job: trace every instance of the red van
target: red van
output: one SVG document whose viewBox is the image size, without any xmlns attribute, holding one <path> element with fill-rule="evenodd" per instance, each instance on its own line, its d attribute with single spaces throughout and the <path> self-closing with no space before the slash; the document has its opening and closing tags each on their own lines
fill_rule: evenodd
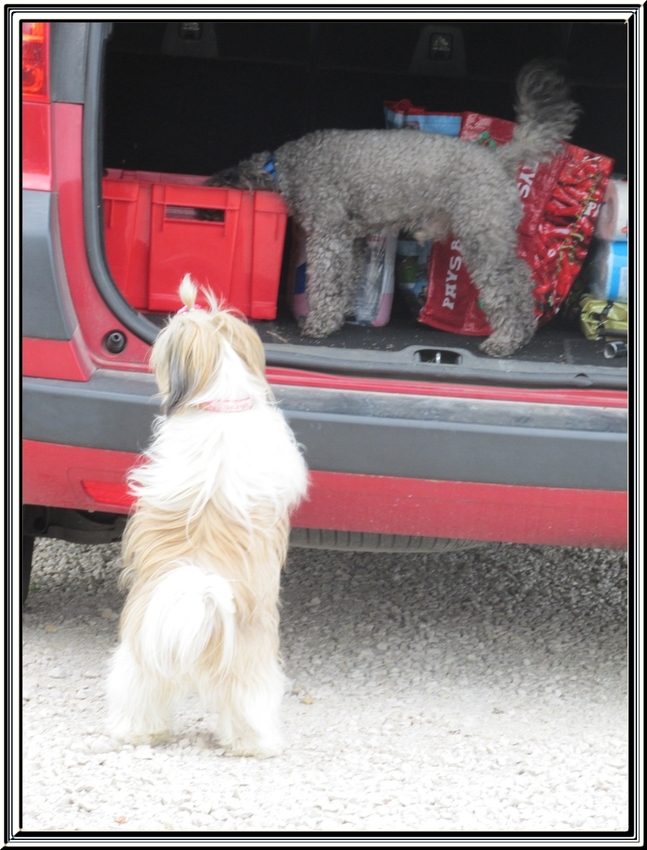
<svg viewBox="0 0 647 850">
<path fill-rule="evenodd" d="M 151 232 L 137 215 L 155 216 L 155 197 L 170 184 L 190 192 L 176 196 L 175 207 L 195 205 L 190 191 L 208 174 L 316 128 L 383 127 L 383 102 L 406 98 L 440 112 L 474 111 L 512 119 L 513 81 L 522 63 L 535 56 L 556 56 L 566 62 L 583 115 L 573 143 L 614 159 L 616 174 L 627 173 L 627 88 L 630 34 L 625 22 L 371 20 L 367 14 L 357 20 L 257 20 L 22 22 L 22 487 L 23 585 L 26 593 L 35 535 L 99 543 L 118 539 L 131 503 L 124 476 L 148 443 L 159 401 L 147 364 L 150 346 L 172 307 L 158 298 L 150 270 L 161 254 L 137 234 Z M 605 340 L 586 340 L 577 323 L 559 314 L 511 358 L 496 360 L 478 353 L 478 338 L 439 331 L 417 322 L 396 292 L 390 322 L 381 328 L 348 324 L 324 341 L 303 339 L 285 301 L 291 231 L 271 196 L 268 208 L 241 209 L 250 199 L 231 201 L 245 229 L 230 238 L 234 249 L 226 262 L 253 264 L 241 275 L 273 276 L 281 283 L 275 302 L 248 294 L 248 314 L 265 342 L 268 376 L 278 400 L 305 451 L 312 478 L 311 494 L 293 518 L 293 544 L 345 549 L 436 551 L 486 541 L 624 548 L 627 542 L 627 359 L 604 357 Z M 131 240 L 116 254 L 109 228 L 122 200 Z M 251 303 L 270 304 L 270 314 L 254 313 Z M 287 240 L 272 248 L 271 227 Z"/>
</svg>

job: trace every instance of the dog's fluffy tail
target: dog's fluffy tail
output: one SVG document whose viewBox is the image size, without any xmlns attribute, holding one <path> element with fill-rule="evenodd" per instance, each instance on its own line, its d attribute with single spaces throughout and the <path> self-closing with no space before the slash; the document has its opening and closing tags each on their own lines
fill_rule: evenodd
<svg viewBox="0 0 647 850">
<path fill-rule="evenodd" d="M 186 562 L 171 570 L 156 587 L 148 603 L 139 636 L 141 660 L 150 669 L 167 679 L 181 679 L 193 669 L 208 648 L 216 653 L 214 673 L 225 672 L 233 656 L 235 633 L 235 603 L 230 585 L 223 577 Z"/>
<path fill-rule="evenodd" d="M 515 172 L 520 163 L 532 163 L 546 160 L 558 152 L 560 143 L 569 138 L 575 127 L 581 110 L 571 99 L 568 85 L 554 64 L 537 59 L 523 67 L 517 79 L 516 125 L 512 141 L 498 149 L 497 153 L 510 172 Z"/>
</svg>

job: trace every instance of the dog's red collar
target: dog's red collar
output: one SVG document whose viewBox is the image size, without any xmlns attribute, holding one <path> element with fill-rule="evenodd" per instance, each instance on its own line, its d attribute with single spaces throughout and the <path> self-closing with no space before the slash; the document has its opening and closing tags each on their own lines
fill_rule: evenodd
<svg viewBox="0 0 647 850">
<path fill-rule="evenodd" d="M 238 412 L 252 409 L 253 402 L 250 396 L 238 399 L 227 399 L 207 401 L 196 404 L 192 406 L 205 410 L 217 412 Z"/>
</svg>

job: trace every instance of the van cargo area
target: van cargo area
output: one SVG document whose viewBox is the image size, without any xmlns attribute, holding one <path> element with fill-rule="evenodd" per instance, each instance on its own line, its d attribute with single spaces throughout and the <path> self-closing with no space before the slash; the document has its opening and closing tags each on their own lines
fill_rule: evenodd
<svg viewBox="0 0 647 850">
<path fill-rule="evenodd" d="M 627 168 L 627 37 L 622 23 L 566 22 L 507 22 L 353 21 L 116 22 L 106 43 L 103 88 L 103 175 L 120 171 L 165 173 L 192 177 L 211 174 L 257 152 L 271 150 L 314 129 L 384 128 L 383 102 L 407 99 L 433 112 L 477 112 L 513 121 L 514 81 L 520 67 L 535 56 L 562 59 L 582 114 L 572 144 L 614 159 L 614 174 L 625 176 Z M 253 320 L 266 346 L 269 364 L 360 374 L 382 374 L 424 378 L 431 366 L 451 367 L 446 379 L 559 385 L 563 374 L 572 385 L 617 388 L 626 385 L 626 358 L 605 356 L 606 340 L 587 340 L 570 311 L 563 310 L 538 331 L 531 343 L 504 361 L 490 358 L 477 350 L 482 338 L 447 333 L 417 322 L 396 284 L 390 322 L 381 328 L 348 324 L 324 340 L 302 338 L 286 299 L 292 232 L 288 221 L 284 250 L 274 260 L 279 283 L 276 318 Z M 155 324 L 161 325 L 170 307 L 162 300 L 156 310 L 140 295 L 125 296 Z M 443 35 L 450 54 L 432 52 L 430 34 Z"/>
</svg>

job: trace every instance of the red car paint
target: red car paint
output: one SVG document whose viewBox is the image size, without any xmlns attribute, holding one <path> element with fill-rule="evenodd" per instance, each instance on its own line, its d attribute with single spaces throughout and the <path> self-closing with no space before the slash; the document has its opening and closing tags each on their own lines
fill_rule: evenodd
<svg viewBox="0 0 647 850">
<path fill-rule="evenodd" d="M 316 471 L 311 471 L 311 485 L 308 498 L 298 509 L 291 520 L 294 526 L 390 534 L 457 538 L 554 545 L 574 545 L 619 548 L 626 546 L 626 493 L 618 492 L 439 481 Z M 133 504 L 126 483 L 127 471 L 139 461 L 138 456 L 126 453 L 24 441 L 23 448 L 24 500 L 28 503 L 127 513 Z"/>
<path fill-rule="evenodd" d="M 23 102 L 22 109 L 23 167 L 23 188 L 45 191 L 51 190 L 52 184 L 51 149 L 50 145 L 51 131 L 51 105 L 44 103 Z"/>
</svg>

